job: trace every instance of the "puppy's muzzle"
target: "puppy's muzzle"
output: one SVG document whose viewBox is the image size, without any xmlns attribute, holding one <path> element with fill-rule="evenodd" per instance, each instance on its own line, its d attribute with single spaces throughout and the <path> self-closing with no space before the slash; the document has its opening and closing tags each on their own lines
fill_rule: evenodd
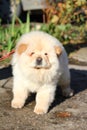
<svg viewBox="0 0 87 130">
<path fill-rule="evenodd" d="M 36 61 L 36 65 L 42 65 L 42 59 L 43 61 L 42 57 L 37 57 Z"/>
</svg>

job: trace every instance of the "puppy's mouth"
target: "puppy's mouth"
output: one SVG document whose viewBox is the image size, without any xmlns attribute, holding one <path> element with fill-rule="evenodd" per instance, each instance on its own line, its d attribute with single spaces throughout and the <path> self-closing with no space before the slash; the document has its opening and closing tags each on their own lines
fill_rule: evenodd
<svg viewBox="0 0 87 130">
<path fill-rule="evenodd" d="M 41 69 L 50 69 L 51 65 L 48 60 L 45 60 L 41 57 L 37 57 L 34 63 L 33 68 L 38 70 Z"/>
<path fill-rule="evenodd" d="M 38 70 L 43 68 L 44 67 L 37 66 L 33 67 Z"/>
<path fill-rule="evenodd" d="M 44 66 L 35 66 L 34 69 L 38 69 L 36 70 L 43 69 L 50 69 L 51 68 L 51 64 L 50 66 L 45 67 L 47 66 L 42 67 Z"/>
</svg>

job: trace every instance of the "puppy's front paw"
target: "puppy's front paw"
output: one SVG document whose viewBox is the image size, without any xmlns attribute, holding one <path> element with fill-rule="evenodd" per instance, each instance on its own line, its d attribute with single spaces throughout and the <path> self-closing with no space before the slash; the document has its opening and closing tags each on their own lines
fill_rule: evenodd
<svg viewBox="0 0 87 130">
<path fill-rule="evenodd" d="M 13 99 L 11 103 L 11 106 L 14 108 L 22 108 L 24 104 L 24 102 L 19 99 Z"/>
<path fill-rule="evenodd" d="M 47 110 L 41 107 L 39 107 L 35 106 L 34 112 L 37 114 L 43 114 L 47 113 Z"/>
</svg>

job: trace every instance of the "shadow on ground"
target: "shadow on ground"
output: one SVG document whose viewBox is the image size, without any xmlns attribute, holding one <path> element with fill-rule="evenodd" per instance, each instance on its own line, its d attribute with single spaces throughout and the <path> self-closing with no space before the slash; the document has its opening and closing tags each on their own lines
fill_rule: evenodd
<svg viewBox="0 0 87 130">
<path fill-rule="evenodd" d="M 87 90 L 87 71 L 85 70 L 84 70 L 70 69 L 71 77 L 71 87 L 74 91 L 74 94 L 76 94 L 80 92 L 85 90 L 86 88 Z M 66 100 L 66 98 L 62 96 L 62 93 L 60 87 L 58 87 L 56 92 L 55 99 L 50 109 L 52 109 L 52 108 Z"/>
<path fill-rule="evenodd" d="M 83 90 L 87 89 L 87 70 L 76 70 L 78 69 L 74 70 L 76 69 L 72 69 L 70 70 L 71 74 L 71 87 L 74 89 L 75 93 L 76 94 L 80 92 L 81 91 L 85 91 Z"/>
<path fill-rule="evenodd" d="M 11 65 L 8 66 L 4 68 L 1 68 L 0 71 L 0 80 L 6 79 L 10 77 L 12 77 L 12 69 Z"/>
</svg>

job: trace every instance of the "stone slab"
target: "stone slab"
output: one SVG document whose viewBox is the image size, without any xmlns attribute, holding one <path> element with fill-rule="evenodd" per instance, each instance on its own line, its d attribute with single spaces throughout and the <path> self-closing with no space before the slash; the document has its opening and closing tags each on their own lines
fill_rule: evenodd
<svg viewBox="0 0 87 130">
<path fill-rule="evenodd" d="M 70 54 L 69 57 L 70 63 L 75 64 L 83 65 L 87 65 L 87 47 L 84 47 L 82 48 L 77 51 Z"/>
</svg>

